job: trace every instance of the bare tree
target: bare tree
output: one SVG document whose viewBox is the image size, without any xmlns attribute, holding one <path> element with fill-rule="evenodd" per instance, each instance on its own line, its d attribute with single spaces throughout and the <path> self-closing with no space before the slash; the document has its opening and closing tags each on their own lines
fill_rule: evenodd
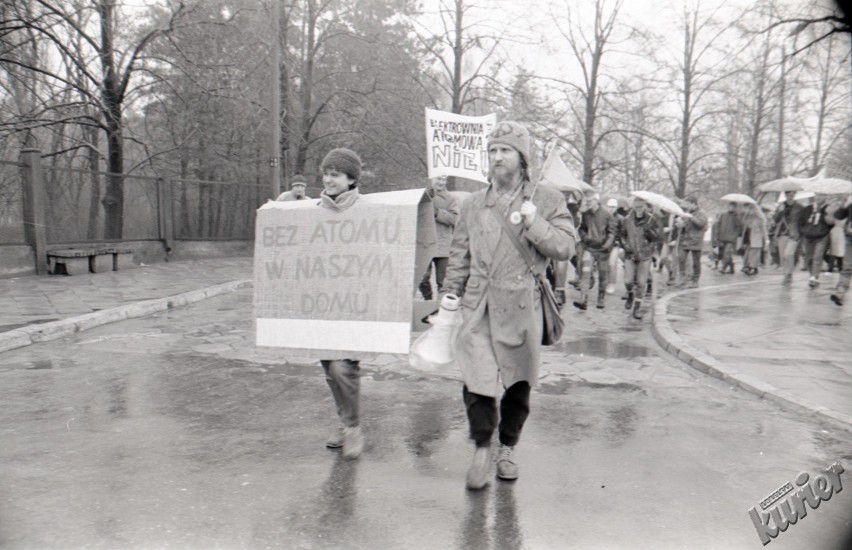
<svg viewBox="0 0 852 550">
<path fill-rule="evenodd" d="M 0 52 L 0 63 L 40 74 L 53 85 L 75 89 L 98 113 L 97 126 L 106 134 L 107 150 L 107 168 L 111 174 L 102 200 L 106 216 L 105 239 L 120 239 L 122 235 L 124 154 L 123 115 L 132 80 L 140 68 L 140 56 L 156 37 L 171 30 L 184 8 L 183 3 L 176 3 L 171 11 L 162 21 L 125 42 L 126 37 L 115 32 L 119 15 L 115 1 L 109 0 L 94 0 L 90 3 L 80 2 L 61 2 L 53 0 L 31 0 L 27 2 L 15 3 L 2 13 L 4 19 L 0 23 L 4 33 L 25 29 L 41 47 L 47 48 L 75 66 L 83 80 L 70 80 L 66 74 L 49 64 L 30 65 L 16 54 L 17 47 Z M 42 117 L 29 123 L 29 128 L 47 124 L 66 124 L 72 121 L 61 118 Z M 93 10 L 92 20 L 80 14 Z M 77 52 L 69 45 L 79 45 Z"/>
</svg>

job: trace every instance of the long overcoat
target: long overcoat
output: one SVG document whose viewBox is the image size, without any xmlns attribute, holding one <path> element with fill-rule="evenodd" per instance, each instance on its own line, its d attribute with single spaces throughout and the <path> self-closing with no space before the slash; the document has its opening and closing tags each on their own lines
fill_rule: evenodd
<svg viewBox="0 0 852 550">
<path fill-rule="evenodd" d="M 492 185 L 473 194 L 463 202 L 453 238 L 444 289 L 462 297 L 463 322 L 456 342 L 456 361 L 468 390 L 477 394 L 494 397 L 498 395 L 500 380 L 505 389 L 520 381 L 536 384 L 538 377 L 542 328 L 542 316 L 540 294 L 530 269 L 493 214 L 502 215 L 497 205 L 497 194 Z M 539 271 L 543 271 L 549 259 L 568 260 L 574 253 L 576 239 L 573 219 L 560 192 L 540 185 L 531 199 L 538 211 L 530 227 L 526 230 L 523 223 L 512 226 L 522 244 L 530 251 Z M 509 212 L 519 211 L 525 197 L 529 197 L 533 190 L 531 182 L 524 182 L 524 188 L 510 207 Z"/>
</svg>

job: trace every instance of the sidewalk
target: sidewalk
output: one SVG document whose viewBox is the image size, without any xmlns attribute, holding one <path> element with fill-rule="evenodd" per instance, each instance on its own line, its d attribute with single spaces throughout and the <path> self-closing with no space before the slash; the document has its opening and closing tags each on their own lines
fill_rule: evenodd
<svg viewBox="0 0 852 550">
<path fill-rule="evenodd" d="M 837 307 L 827 299 L 836 281 L 837 274 L 823 274 L 821 288 L 808 290 L 806 274 L 798 273 L 791 289 L 780 286 L 781 276 L 773 269 L 750 280 L 741 275 L 723 276 L 705 267 L 700 288 L 666 293 L 657 299 L 651 328 L 656 339 L 663 347 L 695 368 L 785 406 L 838 423 L 852 430 L 852 338 L 852 306 Z M 245 257 L 162 263 L 123 271 L 79 276 L 32 276 L 0 280 L 0 352 L 86 330 L 95 326 L 149 314 L 251 286 L 252 258 Z"/>
<path fill-rule="evenodd" d="M 173 262 L 144 265 L 132 269 L 79 276 L 28 276 L 0 280 L 0 352 L 41 341 L 50 340 L 107 323 L 146 315 L 173 307 L 178 307 L 210 297 L 250 286 L 252 275 L 252 257 L 237 257 Z"/>
<path fill-rule="evenodd" d="M 816 415 L 852 430 L 852 337 L 852 306 L 838 307 L 828 299 L 838 279 L 837 273 L 822 273 L 820 287 L 811 291 L 807 285 L 808 273 L 796 272 L 792 287 L 782 287 L 780 274 L 771 268 L 751 279 L 739 274 L 722 276 L 715 271 L 704 269 L 701 288 L 669 293 L 659 298 L 655 306 L 653 325 L 653 335 L 664 348 L 695 368 L 731 383 L 757 395 L 807 414 Z"/>
</svg>

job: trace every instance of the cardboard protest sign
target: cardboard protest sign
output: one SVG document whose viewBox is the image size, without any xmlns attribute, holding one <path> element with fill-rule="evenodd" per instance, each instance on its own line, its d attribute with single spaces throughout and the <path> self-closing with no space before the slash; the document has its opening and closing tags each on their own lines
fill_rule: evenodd
<svg viewBox="0 0 852 550">
<path fill-rule="evenodd" d="M 467 116 L 426 108 L 426 130 L 428 177 L 432 178 L 440 176 L 456 176 L 476 180 L 487 184 L 488 167 L 487 146 L 487 136 L 496 121 L 496 115 L 492 114 L 478 117 Z"/>
<path fill-rule="evenodd" d="M 364 353 L 408 354 L 412 322 L 414 289 L 434 251 L 436 237 L 431 200 L 423 189 L 362 195 L 353 206 L 341 212 L 319 206 L 319 200 L 283 202 L 270 201 L 257 212 L 254 263 L 254 293 L 256 345 L 287 348 L 300 356 L 320 359 L 355 358 Z"/>
</svg>

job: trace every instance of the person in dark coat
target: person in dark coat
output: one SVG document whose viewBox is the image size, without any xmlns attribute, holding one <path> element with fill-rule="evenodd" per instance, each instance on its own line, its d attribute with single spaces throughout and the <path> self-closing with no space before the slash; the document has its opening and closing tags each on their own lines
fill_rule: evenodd
<svg viewBox="0 0 852 550">
<path fill-rule="evenodd" d="M 435 265 L 435 276 L 438 295 L 442 291 L 448 260 L 453 230 L 459 213 L 458 200 L 446 190 L 447 182 L 446 176 L 432 179 L 427 192 L 432 200 L 437 239 L 435 250 L 435 255 L 428 265 L 425 273 L 419 284 L 419 290 L 425 300 L 432 300 L 433 295 L 431 286 L 432 266 Z"/>
<path fill-rule="evenodd" d="M 774 227 L 773 233 L 776 240 L 782 268 L 784 273 L 782 284 L 788 287 L 792 282 L 792 275 L 794 270 L 796 251 L 799 245 L 800 236 L 798 225 L 798 219 L 801 213 L 802 207 L 796 200 L 794 192 L 786 192 L 783 203 L 779 205 L 773 216 Z"/>
<path fill-rule="evenodd" d="M 628 294 L 625 309 L 632 310 L 632 317 L 638 320 L 642 319 L 641 308 L 646 286 L 649 279 L 651 259 L 655 250 L 656 244 L 660 237 L 659 225 L 656 219 L 649 211 L 648 205 L 637 197 L 633 197 L 633 209 L 621 220 L 619 231 L 619 242 L 624 249 L 625 257 L 625 286 Z"/>
<path fill-rule="evenodd" d="M 598 277 L 598 294 L 596 307 L 602 310 L 605 306 L 606 287 L 609 276 L 609 255 L 614 245 L 616 237 L 616 221 L 614 215 L 600 205 L 600 197 L 597 193 L 584 198 L 580 208 L 579 233 L 582 245 L 578 251 L 578 272 L 580 276 L 580 299 L 572 304 L 583 311 L 587 309 L 588 294 L 592 285 L 593 273 L 597 269 Z"/>
<path fill-rule="evenodd" d="M 852 193 L 846 199 L 843 205 L 833 212 L 833 216 L 838 223 L 843 223 L 845 240 L 845 252 L 843 265 L 839 279 L 836 287 L 830 298 L 836 305 L 842 306 L 852 278 Z"/>
<path fill-rule="evenodd" d="M 733 256 L 737 241 L 739 237 L 743 232 L 743 225 L 741 217 L 737 212 L 737 204 L 734 202 L 729 202 L 727 211 L 719 214 L 716 221 L 713 225 L 711 231 L 711 236 L 712 246 L 721 250 L 721 261 L 720 274 L 728 273 L 733 274 L 735 270 L 734 265 Z"/>
<path fill-rule="evenodd" d="M 813 289 L 819 286 L 819 279 L 823 262 L 823 257 L 829 242 L 829 235 L 834 222 L 834 217 L 828 213 L 828 206 L 824 199 L 820 198 L 806 206 L 801 210 L 798 220 L 798 230 L 804 241 L 804 247 L 805 265 L 810 269 L 809 287 Z"/>
<path fill-rule="evenodd" d="M 687 272 L 687 260 L 692 257 L 692 273 L 689 287 L 698 287 L 701 271 L 701 255 L 705 230 L 707 223 L 707 217 L 698 209 L 698 199 L 694 195 L 687 198 L 684 202 L 684 210 L 691 216 L 678 218 L 677 224 L 680 230 L 679 245 L 680 249 L 679 266 L 679 277 L 684 278 Z"/>
<path fill-rule="evenodd" d="M 559 191 L 545 186 L 535 186 L 530 182 L 528 170 L 530 138 L 527 129 L 516 122 L 504 121 L 494 125 L 487 142 L 490 170 L 488 186 L 465 199 L 454 231 L 444 291 L 460 296 L 463 321 L 456 340 L 455 358 L 464 382 L 462 392 L 471 438 L 477 447 L 467 474 L 467 487 L 474 490 L 486 487 L 491 464 L 491 439 L 496 428 L 499 434 L 500 448 L 497 463 L 497 477 L 504 480 L 517 480 L 518 470 L 513 453 L 528 415 L 531 387 L 538 381 L 543 325 L 541 299 L 536 281 L 527 262 L 509 236 L 498 216 L 518 223 L 511 227 L 541 272 L 550 260 L 568 260 L 575 252 L 573 220 Z"/>
</svg>

